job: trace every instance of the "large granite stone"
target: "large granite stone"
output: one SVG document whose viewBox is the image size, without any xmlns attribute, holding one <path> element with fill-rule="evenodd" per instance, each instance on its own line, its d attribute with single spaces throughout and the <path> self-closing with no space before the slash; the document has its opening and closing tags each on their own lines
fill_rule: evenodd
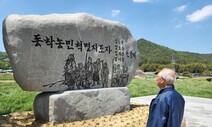
<svg viewBox="0 0 212 127">
<path fill-rule="evenodd" d="M 111 115 L 115 113 L 123 112 L 124 111 L 128 111 L 130 108 L 130 95 L 128 90 L 127 87 L 118 87 L 116 88 L 92 89 L 93 90 L 79 90 L 60 92 L 56 93 L 46 92 L 37 95 L 34 101 L 34 113 L 37 120 L 40 120 L 56 122 L 67 122 L 76 121 L 94 118 L 101 116 L 107 115 Z"/>
<path fill-rule="evenodd" d="M 138 61 L 138 57 L 137 42 L 131 34 L 127 27 L 118 22 L 101 19 L 87 14 L 80 13 L 76 14 L 65 14 L 35 15 L 11 15 L 6 18 L 3 23 L 3 38 L 6 50 L 9 56 L 13 70 L 15 79 L 23 90 L 34 91 L 57 91 L 69 89 L 105 88 L 110 87 L 124 87 L 131 81 L 134 75 Z"/>
</svg>

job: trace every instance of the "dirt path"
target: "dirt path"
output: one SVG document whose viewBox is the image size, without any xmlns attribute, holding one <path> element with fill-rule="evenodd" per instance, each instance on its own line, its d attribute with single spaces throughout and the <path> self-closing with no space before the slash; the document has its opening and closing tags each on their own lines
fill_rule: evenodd
<svg viewBox="0 0 212 127">
<path fill-rule="evenodd" d="M 15 82 L 15 80 L 0 80 L 0 84 L 2 82 Z"/>
</svg>

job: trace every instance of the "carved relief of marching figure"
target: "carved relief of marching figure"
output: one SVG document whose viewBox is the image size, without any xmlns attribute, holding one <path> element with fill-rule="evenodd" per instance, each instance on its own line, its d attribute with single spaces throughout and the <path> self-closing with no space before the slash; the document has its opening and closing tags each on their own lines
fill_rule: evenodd
<svg viewBox="0 0 212 127">
<path fill-rule="evenodd" d="M 128 66 L 127 68 L 124 64 L 122 71 L 121 78 L 121 82 L 120 86 L 122 87 L 127 85 L 128 81 L 129 74 L 128 73 Z"/>
<path fill-rule="evenodd" d="M 108 87 L 108 82 L 109 74 L 109 70 L 106 62 L 104 62 L 104 64 L 102 66 L 101 73 L 102 87 L 104 88 Z"/>
<path fill-rule="evenodd" d="M 75 78 L 76 82 L 77 89 L 81 89 L 81 87 L 84 87 L 85 83 L 85 79 L 86 75 L 85 74 L 85 70 L 82 63 L 78 63 L 78 67 L 77 67 L 75 75 L 76 75 L 76 80 Z"/>
<path fill-rule="evenodd" d="M 98 85 L 100 85 L 100 78 L 99 74 L 101 67 L 101 62 L 99 57 L 96 61 L 97 62 L 93 62 L 93 86 Z"/>
<path fill-rule="evenodd" d="M 75 77 L 74 72 L 75 74 L 76 64 L 74 54 L 70 54 L 67 59 L 64 67 L 64 73 L 65 79 L 64 84 L 68 86 L 68 89 L 74 89 L 75 81 Z"/>
<path fill-rule="evenodd" d="M 115 64 L 113 64 L 112 71 L 112 78 L 111 87 L 117 87 L 119 83 L 119 78 L 117 77 L 119 77 L 117 73 L 117 65 Z"/>
<path fill-rule="evenodd" d="M 88 61 L 86 62 L 85 63 L 85 71 L 86 75 L 85 80 L 85 86 L 86 84 L 85 88 L 90 88 L 90 87 L 93 82 L 93 71 L 92 58 L 90 57 L 88 57 Z"/>
</svg>

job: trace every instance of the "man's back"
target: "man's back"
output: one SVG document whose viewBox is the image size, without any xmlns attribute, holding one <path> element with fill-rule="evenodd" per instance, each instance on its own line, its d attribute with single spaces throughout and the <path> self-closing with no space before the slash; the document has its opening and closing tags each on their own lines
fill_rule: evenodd
<svg viewBox="0 0 212 127">
<path fill-rule="evenodd" d="M 183 117 L 184 109 L 185 102 L 182 96 L 175 90 L 173 85 L 170 85 L 160 90 L 160 91 L 156 98 L 152 100 L 150 107 L 148 123 L 147 122 L 147 127 L 165 127 L 163 126 L 172 127 L 180 127 L 181 122 Z"/>
</svg>

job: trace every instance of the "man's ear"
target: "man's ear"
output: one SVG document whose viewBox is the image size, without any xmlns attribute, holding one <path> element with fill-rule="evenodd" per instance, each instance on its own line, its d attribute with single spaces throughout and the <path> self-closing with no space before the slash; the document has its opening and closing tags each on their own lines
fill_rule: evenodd
<svg viewBox="0 0 212 127">
<path fill-rule="evenodd" d="M 164 83 L 165 81 L 162 77 L 161 79 L 161 83 Z"/>
</svg>

